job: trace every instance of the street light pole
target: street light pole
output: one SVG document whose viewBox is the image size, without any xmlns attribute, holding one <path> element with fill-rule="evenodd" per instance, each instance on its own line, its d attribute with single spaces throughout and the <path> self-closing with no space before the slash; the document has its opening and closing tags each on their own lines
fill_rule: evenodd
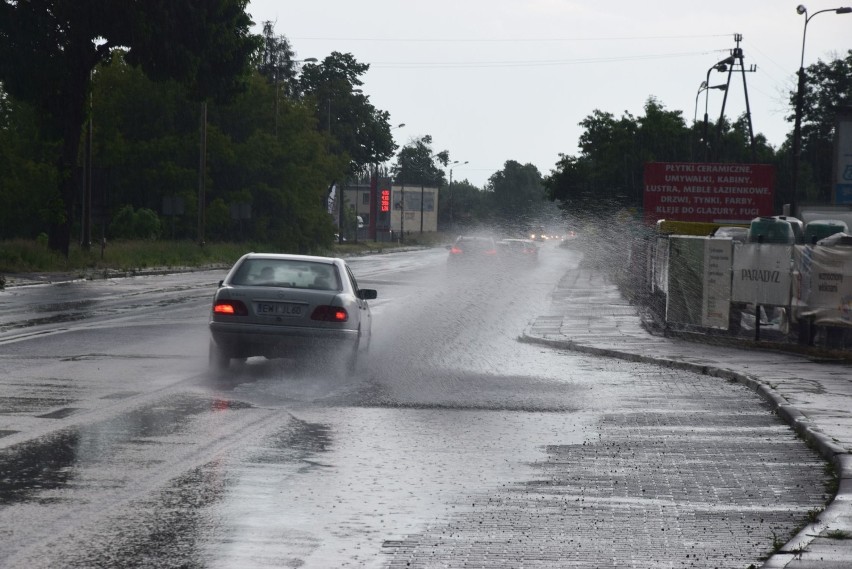
<svg viewBox="0 0 852 569">
<path fill-rule="evenodd" d="M 798 82 L 795 105 L 795 116 L 793 140 L 793 155 L 790 204 L 790 214 L 795 216 L 797 207 L 799 168 L 801 153 L 801 124 L 803 109 L 803 102 L 805 83 L 804 55 L 807 29 L 807 25 L 812 18 L 820 13 L 831 12 L 838 14 L 845 14 L 852 13 L 852 7 L 843 7 L 820 10 L 808 16 L 805 5 L 799 5 L 796 10 L 799 15 L 805 15 L 803 31 L 800 65 L 798 72 Z"/>
<path fill-rule="evenodd" d="M 726 90 L 727 88 L 727 84 L 721 84 L 712 86 L 708 86 L 707 82 L 703 80 L 696 94 L 694 114 L 693 129 L 697 123 L 697 111 L 698 99 L 701 93 L 711 89 Z M 705 94 L 704 132 L 705 152 L 705 161 L 706 159 L 706 141 L 708 117 L 708 98 Z M 708 73 L 708 79 L 709 77 L 709 71 Z"/>
<path fill-rule="evenodd" d="M 460 163 L 457 159 L 451 163 L 449 170 L 449 177 L 448 186 L 450 202 L 449 207 L 450 227 L 451 231 L 454 226 L 453 209 L 453 201 L 452 178 L 453 166 Z M 463 165 L 468 164 L 468 160 L 461 163 Z"/>
<path fill-rule="evenodd" d="M 727 85 L 720 85 L 709 87 L 709 79 L 710 73 L 714 70 L 724 72 L 728 70 L 728 65 L 733 65 L 735 58 L 732 56 L 716 63 L 707 70 L 706 79 L 704 83 L 705 101 L 705 108 L 703 128 L 703 139 L 705 150 L 705 161 L 709 160 L 709 143 L 708 132 L 709 118 L 708 114 L 709 104 L 709 89 L 727 89 Z"/>
<path fill-rule="evenodd" d="M 694 126 L 697 122 L 697 111 L 698 99 L 701 93 L 707 89 L 707 81 L 702 81 L 696 94 L 693 124 Z"/>
</svg>

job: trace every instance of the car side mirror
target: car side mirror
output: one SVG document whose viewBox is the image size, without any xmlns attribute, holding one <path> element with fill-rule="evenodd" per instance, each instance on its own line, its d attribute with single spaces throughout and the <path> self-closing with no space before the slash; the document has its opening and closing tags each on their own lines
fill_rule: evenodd
<svg viewBox="0 0 852 569">
<path fill-rule="evenodd" d="M 218 287 L 221 288 L 223 286 L 224 280 L 220 280 L 218 283 Z"/>
<path fill-rule="evenodd" d="M 358 297 L 363 300 L 371 300 L 377 298 L 377 291 L 374 289 L 359 289 L 358 293 Z"/>
</svg>

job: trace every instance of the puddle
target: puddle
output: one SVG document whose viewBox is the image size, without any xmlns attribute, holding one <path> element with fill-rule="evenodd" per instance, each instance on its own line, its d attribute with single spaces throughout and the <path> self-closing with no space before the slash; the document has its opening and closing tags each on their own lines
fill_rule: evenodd
<svg viewBox="0 0 852 569">
<path fill-rule="evenodd" d="M 158 439 L 179 433 L 197 416 L 206 413 L 251 408 L 249 404 L 216 398 L 208 398 L 185 396 L 160 404 L 135 410 L 107 421 L 60 431 L 50 435 L 0 450 L 0 504 L 40 500 L 41 493 L 64 486 L 84 469 L 108 464 L 128 443 L 141 445 L 162 444 Z M 66 407 L 41 416 L 43 418 L 63 418 L 72 414 L 78 409 Z M 15 431 L 0 431 L 0 436 L 11 434 Z"/>
</svg>

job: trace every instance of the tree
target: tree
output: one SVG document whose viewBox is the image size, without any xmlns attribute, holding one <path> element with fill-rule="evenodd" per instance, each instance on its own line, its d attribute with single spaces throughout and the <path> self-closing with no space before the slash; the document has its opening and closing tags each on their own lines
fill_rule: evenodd
<svg viewBox="0 0 852 569">
<path fill-rule="evenodd" d="M 388 112 L 375 108 L 359 88 L 364 84 L 360 78 L 369 68 L 369 64 L 360 63 L 350 54 L 333 52 L 320 63 L 307 63 L 303 68 L 300 85 L 306 97 L 310 98 L 315 106 L 318 128 L 326 133 L 331 141 L 331 151 L 335 154 L 346 156 L 350 163 L 349 174 L 355 174 L 368 165 L 386 161 L 392 157 L 396 148 L 391 135 Z"/>
<path fill-rule="evenodd" d="M 439 205 L 439 215 L 446 225 L 452 223 L 451 230 L 456 225 L 468 227 L 473 227 L 480 223 L 489 222 L 493 215 L 493 201 L 490 193 L 472 184 L 468 180 L 454 181 L 447 189 L 446 195 L 442 190 Z"/>
<path fill-rule="evenodd" d="M 55 201 L 56 187 L 56 171 L 53 164 L 44 162 L 43 157 L 55 153 L 54 145 L 44 143 L 39 136 L 41 126 L 39 114 L 31 105 L 14 100 L 4 92 L 0 84 L 0 203 L 5 204 L 0 210 L 0 239 L 20 237 L 34 238 L 42 231 L 41 226 L 48 218 L 49 206 Z"/>
<path fill-rule="evenodd" d="M 644 164 L 654 161 L 689 162 L 704 158 L 695 156 L 696 127 L 687 127 L 680 111 L 669 111 L 653 96 L 646 101 L 644 115 L 637 117 L 625 112 L 619 120 L 610 113 L 596 110 L 579 124 L 585 129 L 579 139 L 580 155 L 574 156 L 561 154 L 555 168 L 544 181 L 548 199 L 560 202 L 562 207 L 589 211 L 616 210 L 623 208 L 641 208 L 643 200 Z M 753 155 L 745 115 L 732 125 L 725 121 L 720 124 L 719 148 L 712 149 L 718 161 L 729 162 L 774 162 L 774 152 L 762 135 L 755 135 L 755 151 Z"/>
<path fill-rule="evenodd" d="M 832 174 L 833 154 L 833 137 L 836 117 L 841 109 L 852 105 L 852 50 L 848 50 L 844 58 L 837 58 L 828 62 L 819 61 L 807 68 L 801 120 L 801 145 L 802 163 L 800 180 L 805 193 L 810 199 L 830 203 L 833 192 Z M 790 107 L 794 112 L 786 118 L 792 123 L 795 118 L 796 91 L 791 91 L 789 95 Z"/>
<path fill-rule="evenodd" d="M 262 39 L 263 43 L 257 68 L 261 75 L 265 77 L 270 83 L 276 87 L 276 93 L 295 100 L 300 93 L 297 74 L 297 65 L 293 58 L 295 54 L 288 39 L 284 35 L 274 36 L 274 23 L 266 20 L 263 25 Z"/>
<path fill-rule="evenodd" d="M 61 143 L 56 159 L 59 188 L 57 206 L 51 210 L 49 246 L 67 256 L 70 243 L 76 188 L 75 172 L 90 86 L 91 73 L 97 64 L 107 59 L 114 47 L 128 48 L 127 61 L 139 66 L 154 80 L 176 79 L 188 85 L 194 98 L 201 101 L 208 98 L 225 99 L 239 88 L 250 56 L 258 45 L 257 38 L 249 34 L 251 21 L 245 11 L 247 0 L 147 0 L 143 2 L 104 2 L 96 0 L 0 0 L 0 80 L 9 94 L 32 105 L 44 115 L 46 136 Z"/>
<path fill-rule="evenodd" d="M 392 172 L 397 184 L 412 186 L 420 186 L 439 187 L 444 184 L 444 171 L 436 166 L 436 161 L 445 166 L 449 163 L 449 154 L 446 150 L 433 154 L 431 135 L 426 135 L 404 146 L 397 155 L 396 162 L 392 168 Z"/>
<path fill-rule="evenodd" d="M 529 226 L 535 223 L 545 196 L 541 174 L 533 164 L 522 165 L 515 160 L 507 160 L 504 165 L 503 169 L 493 174 L 489 179 L 486 190 L 492 192 L 497 215 L 504 228 L 525 232 Z"/>
</svg>

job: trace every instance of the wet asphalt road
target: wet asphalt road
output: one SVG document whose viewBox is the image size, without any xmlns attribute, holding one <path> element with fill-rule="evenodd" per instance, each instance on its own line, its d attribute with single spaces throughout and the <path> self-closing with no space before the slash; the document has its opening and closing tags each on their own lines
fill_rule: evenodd
<svg viewBox="0 0 852 569">
<path fill-rule="evenodd" d="M 443 249 L 352 260 L 360 286 L 377 288 L 371 365 L 357 377 L 336 380 L 319 370 L 296 372 L 290 362 L 253 359 L 221 377 L 206 371 L 206 314 L 219 271 L 8 289 L 0 299 L 0 567 L 749 567 L 789 537 L 826 498 L 829 478 L 821 461 L 748 390 L 721 380 L 637 364 L 556 351 L 516 341 L 531 318 L 548 313 L 554 283 L 579 262 L 580 254 L 547 244 L 537 266 L 516 271 L 447 273 Z"/>
</svg>

